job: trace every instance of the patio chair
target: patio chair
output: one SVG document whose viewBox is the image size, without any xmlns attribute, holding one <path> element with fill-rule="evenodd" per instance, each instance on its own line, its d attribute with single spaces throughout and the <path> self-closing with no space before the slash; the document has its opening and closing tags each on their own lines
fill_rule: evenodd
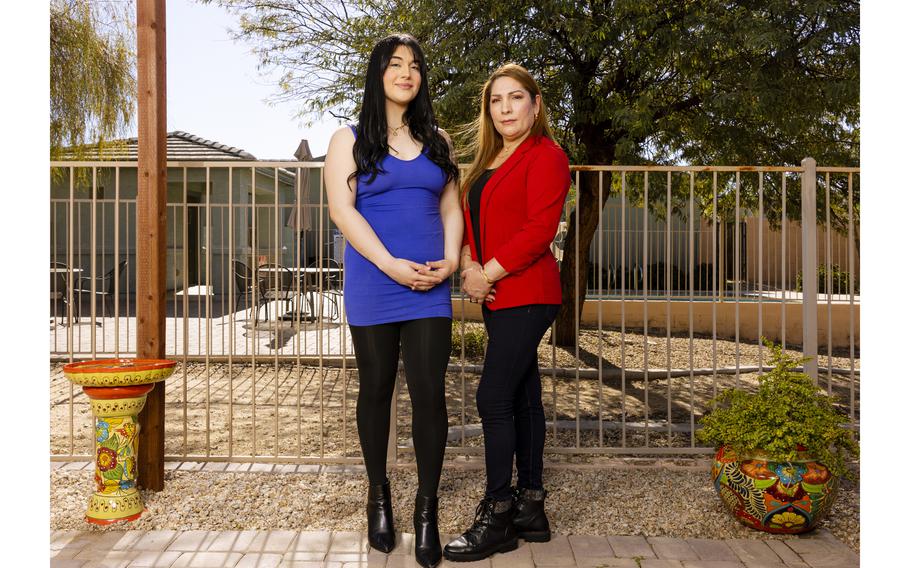
<svg viewBox="0 0 910 568">
<path fill-rule="evenodd" d="M 270 320 L 269 307 L 272 302 L 276 302 L 276 310 L 278 302 L 285 302 L 285 312 L 291 311 L 295 300 L 298 295 L 294 285 L 294 275 L 291 270 L 284 266 L 276 263 L 267 263 L 260 266 L 258 270 L 258 285 L 262 294 L 262 301 L 266 311 L 266 320 Z M 276 311 L 276 319 L 279 316 Z"/>
<path fill-rule="evenodd" d="M 307 272 L 307 290 L 317 296 L 322 295 L 318 298 L 318 314 L 321 318 L 323 299 L 327 300 L 331 307 L 329 320 L 339 319 L 339 300 L 342 296 L 342 280 L 343 272 L 339 264 L 332 258 L 324 257 L 321 264 L 317 260 L 306 267 L 312 269 L 323 268 L 318 272 Z M 320 292 L 320 282 L 322 287 Z"/>
<path fill-rule="evenodd" d="M 619 289 L 619 277 L 618 275 L 619 271 L 617 267 L 610 263 L 607 268 L 605 281 L 603 282 L 603 286 L 608 290 L 615 290 Z"/>
<path fill-rule="evenodd" d="M 235 282 L 239 292 L 235 304 L 235 312 L 238 308 L 242 299 L 246 300 L 245 304 L 251 311 L 251 315 L 255 314 L 255 318 L 258 322 L 258 314 L 260 309 L 264 304 L 264 296 L 263 289 L 257 284 L 254 295 L 254 283 L 256 278 L 253 272 L 248 265 L 234 258 L 232 266 Z"/>
<path fill-rule="evenodd" d="M 62 304 L 63 308 L 63 319 L 65 322 L 71 306 L 69 302 L 67 291 L 68 287 L 68 276 L 70 269 L 67 264 L 60 262 L 50 262 L 50 268 L 58 270 L 50 273 L 50 300 L 54 303 L 52 320 L 56 321 L 57 317 L 56 307 L 58 302 Z M 79 323 L 79 302 L 76 300 L 73 321 Z"/>
<path fill-rule="evenodd" d="M 102 316 L 108 315 L 108 304 L 112 304 L 117 301 L 114 286 L 114 278 L 115 272 L 120 275 L 121 279 L 125 269 L 128 264 L 128 260 L 124 259 L 108 271 L 102 276 L 92 278 L 91 276 L 83 276 L 79 278 L 78 288 L 74 290 L 74 294 L 79 294 L 81 303 L 81 294 L 86 294 L 90 295 L 92 292 L 92 282 L 94 279 L 95 284 L 95 295 L 101 295 L 102 303 Z"/>
</svg>

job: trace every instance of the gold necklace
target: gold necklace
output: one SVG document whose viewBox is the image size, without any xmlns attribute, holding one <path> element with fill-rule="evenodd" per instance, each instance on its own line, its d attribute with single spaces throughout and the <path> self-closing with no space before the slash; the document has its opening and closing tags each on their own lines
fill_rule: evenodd
<svg viewBox="0 0 910 568">
<path fill-rule="evenodd" d="M 407 125 L 407 123 L 403 122 L 402 124 L 397 127 L 391 127 L 387 126 L 388 130 L 391 132 L 391 136 L 394 137 L 398 135 Z"/>
<path fill-rule="evenodd" d="M 510 148 L 506 148 L 505 144 L 500 152 L 500 156 L 504 158 L 508 156 L 514 151 L 515 147 Z"/>
</svg>

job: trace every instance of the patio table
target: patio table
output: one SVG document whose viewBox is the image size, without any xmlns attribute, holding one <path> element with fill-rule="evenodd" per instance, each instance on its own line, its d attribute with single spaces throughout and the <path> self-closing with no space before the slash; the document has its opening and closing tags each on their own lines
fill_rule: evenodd
<svg viewBox="0 0 910 568">
<path fill-rule="evenodd" d="M 267 273 L 282 272 L 286 270 L 290 272 L 295 279 L 300 283 L 299 288 L 299 292 L 304 296 L 307 306 L 307 315 L 299 314 L 299 320 L 305 322 L 313 322 L 320 318 L 315 315 L 316 312 L 314 296 L 319 292 L 318 284 L 312 284 L 307 276 L 312 275 L 321 275 L 325 277 L 330 274 L 339 274 L 343 272 L 343 268 L 325 267 L 284 267 L 269 266 L 257 268 L 259 272 Z M 292 321 L 296 321 L 298 318 L 296 311 L 290 311 L 282 315 L 280 319 Z M 297 291 L 295 287 L 289 291 Z"/>
</svg>

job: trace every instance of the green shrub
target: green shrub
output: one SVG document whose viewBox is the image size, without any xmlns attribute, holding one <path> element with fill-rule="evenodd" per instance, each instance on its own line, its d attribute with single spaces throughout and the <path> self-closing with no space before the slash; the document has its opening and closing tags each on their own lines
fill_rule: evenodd
<svg viewBox="0 0 910 568">
<path fill-rule="evenodd" d="M 463 323 L 453 319 L 452 324 L 452 339 L 451 356 L 455 358 L 461 358 L 462 332 L 464 328 L 464 354 L 466 358 L 482 357 L 485 353 L 486 335 L 483 324 L 470 322 Z"/>
<path fill-rule="evenodd" d="M 849 294 L 849 272 L 843 270 L 836 264 L 831 265 L 831 283 L 832 287 L 831 294 Z M 825 294 L 829 293 L 827 290 L 827 268 L 823 265 L 818 266 L 818 293 Z M 796 280 L 796 290 L 800 293 L 803 289 L 803 274 L 801 270 L 797 273 Z M 859 283 L 858 278 L 854 280 L 854 292 L 859 294 Z"/>
<path fill-rule="evenodd" d="M 703 428 L 696 434 L 700 440 L 715 446 L 729 445 L 737 455 L 763 453 L 771 461 L 784 462 L 797 460 L 800 446 L 837 475 L 846 474 L 845 455 L 858 456 L 859 449 L 852 432 L 845 427 L 850 421 L 833 406 L 831 398 L 818 388 L 806 374 L 794 370 L 804 361 L 783 353 L 780 347 L 765 341 L 771 352 L 772 370 L 759 378 L 759 387 L 756 393 L 733 389 L 726 390 L 714 400 L 719 406 L 699 420 Z"/>
</svg>

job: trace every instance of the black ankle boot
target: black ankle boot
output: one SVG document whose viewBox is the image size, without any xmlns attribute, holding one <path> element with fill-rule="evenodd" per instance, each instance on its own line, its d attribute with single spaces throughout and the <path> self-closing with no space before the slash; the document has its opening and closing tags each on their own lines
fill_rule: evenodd
<svg viewBox="0 0 910 568">
<path fill-rule="evenodd" d="M 503 501 L 496 501 L 488 497 L 482 500 L 475 511 L 475 519 L 473 525 L 464 533 L 445 547 L 444 552 L 445 559 L 456 562 L 481 560 L 497 552 L 506 552 L 514 550 L 518 547 L 518 542 L 512 522 L 512 513 L 511 500 Z"/>
<path fill-rule="evenodd" d="M 514 512 L 513 523 L 517 536 L 529 542 L 546 542 L 550 540 L 551 534 L 548 520 L 544 511 L 544 500 L 547 494 L 546 490 L 531 490 L 523 488 L 514 489 L 513 508 Z"/>
<path fill-rule="evenodd" d="M 415 539 L 415 558 L 419 565 L 425 568 L 433 568 L 441 561 L 442 553 L 437 521 L 438 497 L 428 497 L 417 495 L 415 502 L 414 519 Z"/>
<path fill-rule="evenodd" d="M 391 552 L 395 546 L 395 532 L 392 514 L 392 508 L 389 482 L 387 481 L 382 485 L 370 485 L 368 493 L 367 510 L 368 532 L 368 540 L 371 547 L 385 553 Z"/>
</svg>

